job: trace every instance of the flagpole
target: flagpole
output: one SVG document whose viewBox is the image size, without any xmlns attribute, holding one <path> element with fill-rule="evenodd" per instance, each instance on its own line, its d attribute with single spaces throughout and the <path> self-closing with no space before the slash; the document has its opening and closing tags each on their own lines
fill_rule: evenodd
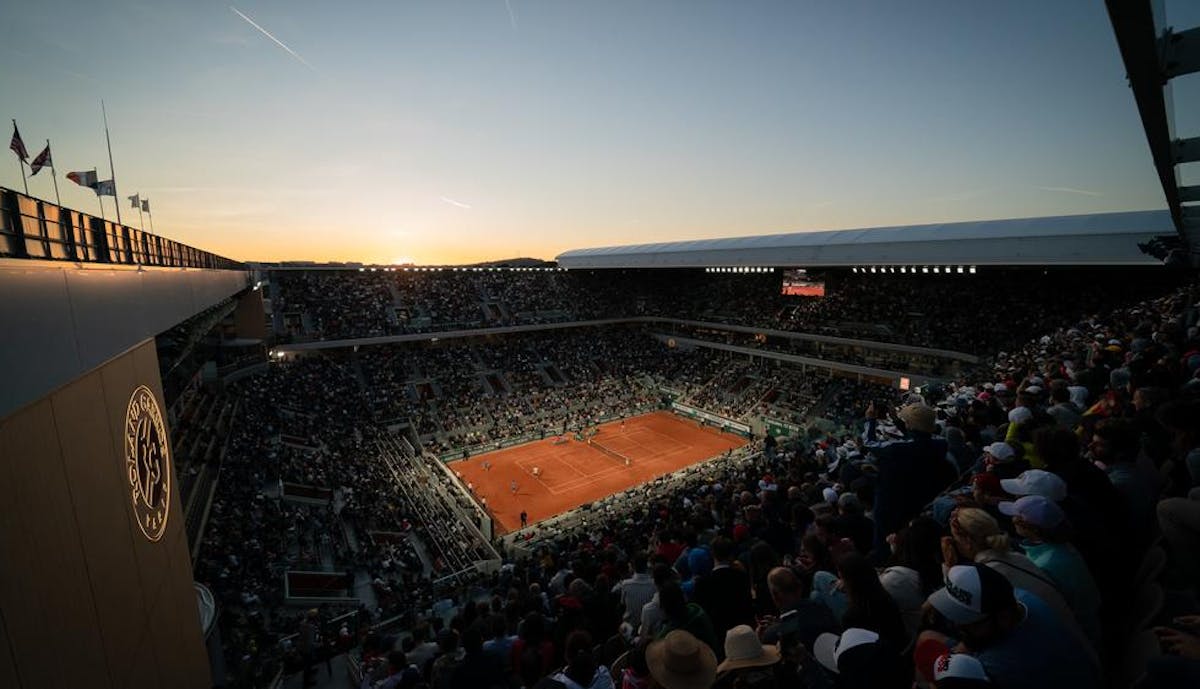
<svg viewBox="0 0 1200 689">
<path fill-rule="evenodd" d="M 29 196 L 27 181 L 25 170 L 24 162 L 19 155 L 17 157 L 26 196 Z M 14 117 L 12 120 L 14 127 L 14 132 L 18 131 L 17 129 L 17 125 Z M 24 146 L 22 142 L 21 147 L 24 151 Z"/>
<path fill-rule="evenodd" d="M 142 214 L 140 191 L 136 196 L 138 205 L 139 217 L 139 229 L 144 232 L 144 218 Z"/>
<path fill-rule="evenodd" d="M 150 218 L 151 230 L 151 232 L 156 234 L 155 229 L 154 231 L 153 218 L 152 211 L 147 210 L 147 214 Z"/>
<path fill-rule="evenodd" d="M 52 177 L 56 198 L 56 202 L 61 208 L 61 200 L 59 195 L 59 191 L 57 183 L 56 172 L 53 161 L 53 154 L 51 150 L 50 159 L 50 165 L 52 172 Z M 49 139 L 46 140 L 47 150 L 50 150 L 50 142 Z"/>
<path fill-rule="evenodd" d="M 110 174 L 113 185 L 114 204 L 116 209 L 118 224 L 123 224 L 121 218 L 120 209 L 119 196 L 115 179 L 115 170 L 113 166 L 113 160 L 111 148 L 111 142 L 107 120 L 105 104 L 102 98 L 102 112 L 104 121 L 109 160 L 110 160 Z"/>
<path fill-rule="evenodd" d="M 102 195 L 98 194 L 97 195 L 98 202 L 100 206 L 100 212 L 102 221 L 106 222 L 102 199 Z M 98 180 L 97 168 L 93 167 L 93 175 L 95 175 Z M 107 227 L 105 231 L 107 234 Z"/>
</svg>

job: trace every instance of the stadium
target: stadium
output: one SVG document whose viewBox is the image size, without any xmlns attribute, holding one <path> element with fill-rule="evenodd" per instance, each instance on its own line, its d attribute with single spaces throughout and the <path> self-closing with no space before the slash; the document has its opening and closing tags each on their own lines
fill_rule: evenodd
<svg viewBox="0 0 1200 689">
<path fill-rule="evenodd" d="M 1174 62 L 1161 56 L 1152 3 L 1109 1 L 1109 15 L 1165 199 L 1165 209 L 830 230 L 571 248 L 554 257 L 440 265 L 236 260 L 18 190 L 0 186 L 0 356 L 0 461 L 6 498 L 0 535 L 0 686 L 490 688 L 1181 687 L 1200 683 L 1200 250 L 1193 205 L 1200 193 L 1179 180 L 1196 141 L 1175 136 L 1168 79 L 1200 70 L 1195 31 L 1175 33 Z"/>
</svg>

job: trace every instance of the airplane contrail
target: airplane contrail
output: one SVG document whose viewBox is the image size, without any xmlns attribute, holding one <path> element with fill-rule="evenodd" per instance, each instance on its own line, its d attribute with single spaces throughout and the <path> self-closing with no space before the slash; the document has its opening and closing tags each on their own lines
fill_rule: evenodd
<svg viewBox="0 0 1200 689">
<path fill-rule="evenodd" d="M 505 0 L 505 4 L 510 18 L 510 22 L 513 29 L 515 30 L 518 28 L 517 21 L 514 11 L 511 4 L 511 0 Z"/>
<path fill-rule="evenodd" d="M 253 27 L 303 64 L 310 69 L 315 70 L 305 59 L 250 18 L 235 7 L 229 6 L 232 11 Z"/>
<path fill-rule="evenodd" d="M 468 209 L 472 209 L 472 206 L 468 204 L 460 202 L 445 196 L 439 197 L 442 201 L 460 208 Z"/>
<path fill-rule="evenodd" d="M 1071 193 L 1097 197 L 1102 196 L 1102 193 L 1092 191 L 1063 187 L 1047 187 L 1043 186 L 1037 188 L 1041 190 L 1057 192 Z"/>
</svg>

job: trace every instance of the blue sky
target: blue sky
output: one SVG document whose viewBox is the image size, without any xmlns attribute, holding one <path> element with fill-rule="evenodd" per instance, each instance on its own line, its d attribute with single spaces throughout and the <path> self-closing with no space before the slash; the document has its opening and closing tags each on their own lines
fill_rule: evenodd
<svg viewBox="0 0 1200 689">
<path fill-rule="evenodd" d="M 529 255 L 549 258 L 567 248 L 604 244 L 929 222 L 1160 208 L 1164 205 L 1103 1 L 669 2 L 498 0 L 422 2 L 179 1 L 93 3 L 19 0 L 0 7 L 7 38 L 0 46 L 0 116 L 17 119 L 31 152 L 52 138 L 64 204 L 95 211 L 96 197 L 60 178 L 70 169 L 107 168 L 99 100 L 107 101 L 119 191 L 153 199 L 156 230 L 174 238 L 238 258 L 450 262 Z M 0 165 L 0 184 L 20 189 L 20 175 L 12 157 Z M 31 193 L 52 199 L 49 179 L 32 179 Z M 295 53 L 276 44 L 240 15 L 250 18 Z M 1195 100 L 1184 82 L 1176 100 Z"/>
</svg>

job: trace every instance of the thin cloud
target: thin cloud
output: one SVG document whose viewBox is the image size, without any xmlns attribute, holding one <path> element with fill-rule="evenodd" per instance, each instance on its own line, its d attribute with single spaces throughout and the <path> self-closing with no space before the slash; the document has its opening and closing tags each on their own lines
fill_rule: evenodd
<svg viewBox="0 0 1200 689">
<path fill-rule="evenodd" d="M 516 30 L 518 28 L 518 24 L 516 16 L 513 8 L 511 4 L 511 0 L 505 0 L 505 3 L 510 20 L 511 25 L 513 30 Z"/>
<path fill-rule="evenodd" d="M 440 196 L 440 200 L 444 202 L 455 206 L 460 208 L 467 209 L 472 209 L 471 205 L 461 202 L 445 196 Z"/>
<path fill-rule="evenodd" d="M 1037 188 L 1044 191 L 1070 193 L 1095 197 L 1099 197 L 1103 195 L 1103 193 L 1086 190 L 1064 187 L 1051 187 L 1041 186 Z"/>
<path fill-rule="evenodd" d="M 316 70 L 305 59 L 281 41 L 236 8 L 230 5 L 230 9 L 241 18 L 292 56 L 311 70 Z"/>
</svg>

